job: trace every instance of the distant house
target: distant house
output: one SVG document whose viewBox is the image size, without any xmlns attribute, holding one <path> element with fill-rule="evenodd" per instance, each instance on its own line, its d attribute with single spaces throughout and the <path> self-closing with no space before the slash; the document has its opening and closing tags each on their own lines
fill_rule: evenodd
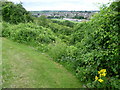
<svg viewBox="0 0 120 90">
<path fill-rule="evenodd" d="M 41 15 L 45 15 L 47 17 L 51 17 L 49 16 L 54 17 L 59 17 L 72 18 L 76 16 L 76 15 L 79 16 L 83 17 L 87 19 L 88 19 L 94 14 L 99 12 L 97 11 L 38 11 L 37 13 L 33 11 L 32 14 L 33 16 L 40 17 Z M 72 20 L 72 19 L 71 18 L 71 20 Z M 79 21 L 79 20 L 78 19 L 78 21 Z"/>
</svg>

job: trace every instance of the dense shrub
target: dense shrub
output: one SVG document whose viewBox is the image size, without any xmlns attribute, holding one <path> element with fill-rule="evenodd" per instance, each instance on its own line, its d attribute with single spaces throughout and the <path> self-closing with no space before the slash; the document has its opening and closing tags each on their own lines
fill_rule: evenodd
<svg viewBox="0 0 120 90">
<path fill-rule="evenodd" d="M 60 59 L 64 56 L 65 56 L 67 45 L 66 44 L 59 41 L 55 42 L 57 43 L 53 43 L 49 45 L 49 49 L 48 53 L 55 61 L 59 62 Z"/>
<path fill-rule="evenodd" d="M 99 87 L 107 87 L 118 88 L 119 84 L 117 83 L 120 82 L 120 77 L 119 75 L 120 71 L 119 62 L 120 64 L 119 57 L 119 36 L 118 38 L 119 32 L 119 26 L 120 24 L 118 23 L 120 12 L 114 10 L 106 7 L 101 10 L 100 13 L 96 14 L 88 24 L 91 24 L 88 26 L 89 25 L 85 25 L 87 26 L 84 32 L 84 35 L 82 39 L 80 39 L 80 44 L 79 42 L 75 45 L 79 48 L 77 52 L 78 63 L 79 63 L 76 70 L 78 70 L 77 71 L 76 75 L 79 77 L 85 77 L 80 80 L 86 82 L 94 81 L 94 76 L 96 76 L 98 71 L 103 68 L 107 70 L 107 81 L 109 81 L 107 84 Z M 113 78 L 117 80 L 113 82 L 115 83 L 111 82 Z M 88 85 L 90 88 L 90 84 Z M 94 86 L 93 84 L 93 86 L 91 85 L 93 88 Z M 97 86 L 98 87 L 100 86 L 99 85 Z M 116 2 L 119 3 L 120 3 L 120 2 Z M 83 71 L 82 73 L 80 72 Z"/>
<path fill-rule="evenodd" d="M 81 22 L 83 23 L 79 23 L 76 25 L 75 26 L 73 29 L 73 33 L 71 33 L 70 42 L 70 44 L 75 44 L 79 42 L 81 42 L 82 39 L 87 36 L 87 33 L 91 33 L 92 29 L 91 24 L 88 22 Z M 87 32 L 88 31 L 90 32 Z"/>
<path fill-rule="evenodd" d="M 47 27 L 48 27 L 49 23 L 51 23 L 51 20 L 47 19 L 47 17 L 43 15 L 34 19 L 34 23 L 35 23 L 40 26 Z"/>
<path fill-rule="evenodd" d="M 66 20 L 54 20 L 53 18 L 52 22 L 54 23 L 58 23 L 57 24 L 69 27 L 73 28 L 74 26 L 75 24 L 76 26 L 76 23 Z"/>
<path fill-rule="evenodd" d="M 59 25 L 55 23 L 49 23 L 48 29 L 49 28 L 55 33 L 57 33 L 55 34 L 59 36 L 59 34 L 68 35 L 69 35 L 73 32 L 72 28 L 65 26 Z"/>
<path fill-rule="evenodd" d="M 30 23 L 25 23 L 27 24 L 21 23 L 17 25 L 13 25 L 5 23 L 3 23 L 3 28 L 2 33 L 3 37 L 8 37 L 18 42 L 24 43 L 28 44 L 26 43 L 34 43 L 38 44 L 41 43 L 45 43 L 47 44 L 55 41 L 56 37 L 55 38 L 54 34 L 50 29 L 44 28 L 41 26 L 36 26 L 36 24 Z"/>
<path fill-rule="evenodd" d="M 2 18 L 4 21 L 12 23 L 17 24 L 21 22 L 24 23 L 24 22 L 28 22 L 33 21 L 31 14 L 27 11 L 25 9 L 22 5 L 21 3 L 17 4 L 13 4 L 15 3 L 9 1 L 3 0 L 4 1 L 0 1 L 0 2 L 2 5 Z"/>
<path fill-rule="evenodd" d="M 66 25 L 60 25 L 57 23 L 53 23 L 54 20 L 51 20 L 47 19 L 47 17 L 43 15 L 44 16 L 39 17 L 34 20 L 34 23 L 36 23 L 36 25 L 42 26 L 50 29 L 55 33 L 57 33 L 55 34 L 59 36 L 59 34 L 70 35 L 72 32 L 73 31 L 72 28 Z M 66 21 L 64 22 L 68 22 L 70 21 Z M 71 23 L 72 23 L 72 22 L 71 21 Z M 63 22 L 63 24 L 64 24 L 64 23 Z"/>
</svg>

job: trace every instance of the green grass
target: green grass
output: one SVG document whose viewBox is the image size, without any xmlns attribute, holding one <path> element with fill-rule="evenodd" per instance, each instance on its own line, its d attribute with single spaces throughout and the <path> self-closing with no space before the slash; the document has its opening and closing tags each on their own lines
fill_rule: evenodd
<svg viewBox="0 0 120 90">
<path fill-rule="evenodd" d="M 14 42 L 5 38 L 2 38 L 2 64 L 3 68 L 2 72 L 3 78 L 3 88 L 80 88 L 81 86 L 80 82 L 78 81 L 74 75 L 69 72 L 61 65 L 55 62 L 48 56 L 46 54 L 40 53 L 34 50 L 34 48 L 21 44 Z"/>
</svg>

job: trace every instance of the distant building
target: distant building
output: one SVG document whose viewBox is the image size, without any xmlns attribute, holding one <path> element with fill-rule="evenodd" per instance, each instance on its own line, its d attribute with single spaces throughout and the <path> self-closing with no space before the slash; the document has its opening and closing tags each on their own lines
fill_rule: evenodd
<svg viewBox="0 0 120 90">
<path fill-rule="evenodd" d="M 64 18 L 62 17 L 67 18 L 71 18 L 72 21 L 72 18 L 76 16 L 77 14 L 77 16 L 81 16 L 87 19 L 88 19 L 94 14 L 100 12 L 98 11 L 34 11 L 32 12 L 31 10 L 32 15 L 38 17 L 42 16 L 40 15 L 45 15 L 47 17 L 51 16 L 54 17 L 60 17 Z M 79 21 L 79 20 L 78 19 L 78 21 Z"/>
</svg>

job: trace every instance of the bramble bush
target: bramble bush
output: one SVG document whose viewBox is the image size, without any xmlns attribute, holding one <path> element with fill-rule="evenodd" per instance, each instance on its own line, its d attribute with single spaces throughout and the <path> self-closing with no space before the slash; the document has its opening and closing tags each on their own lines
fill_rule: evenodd
<svg viewBox="0 0 120 90">
<path fill-rule="evenodd" d="M 82 40 L 79 41 L 81 42 L 76 43 L 76 45 L 78 49 L 78 54 L 77 56 L 79 64 L 78 65 L 76 71 L 77 69 L 77 71 L 76 75 L 80 78 L 81 77 L 85 77 L 80 79 L 82 80 L 80 81 L 89 82 L 93 81 L 94 77 L 95 76 L 96 76 L 98 70 L 103 69 L 103 68 L 107 69 L 108 74 L 107 75 L 108 79 L 109 77 L 109 83 L 106 84 L 100 87 L 105 88 L 110 88 L 108 87 L 115 88 L 120 88 L 120 78 L 119 73 L 120 75 L 120 70 L 119 63 L 120 65 L 119 56 L 119 29 L 120 23 L 118 23 L 119 19 L 120 12 L 116 11 L 112 9 L 111 8 L 111 4 L 110 7 L 106 7 L 102 8 L 102 10 L 91 19 L 92 20 L 87 23 L 88 24 L 84 32 L 84 34 Z M 118 6 L 119 4 L 120 6 L 120 2 L 113 2 L 115 3 L 119 3 Z M 111 81 L 116 80 L 113 82 Z M 113 4 L 115 5 L 117 4 Z M 90 86 L 89 84 L 88 86 Z"/>
<path fill-rule="evenodd" d="M 49 29 L 45 28 L 41 26 L 36 26 L 35 24 L 31 23 L 25 23 L 27 24 L 21 23 L 17 25 L 13 25 L 8 23 L 3 23 L 3 27 L 2 34 L 3 37 L 8 37 L 13 40 L 21 43 L 30 44 L 38 45 L 41 44 L 47 44 L 53 42 L 55 42 L 56 38 L 54 35 L 54 33 Z"/>
<path fill-rule="evenodd" d="M 58 23 L 57 24 L 69 27 L 73 28 L 74 26 L 75 24 L 76 26 L 76 23 L 66 20 L 54 20 L 53 18 L 52 22 L 54 23 Z"/>
</svg>

